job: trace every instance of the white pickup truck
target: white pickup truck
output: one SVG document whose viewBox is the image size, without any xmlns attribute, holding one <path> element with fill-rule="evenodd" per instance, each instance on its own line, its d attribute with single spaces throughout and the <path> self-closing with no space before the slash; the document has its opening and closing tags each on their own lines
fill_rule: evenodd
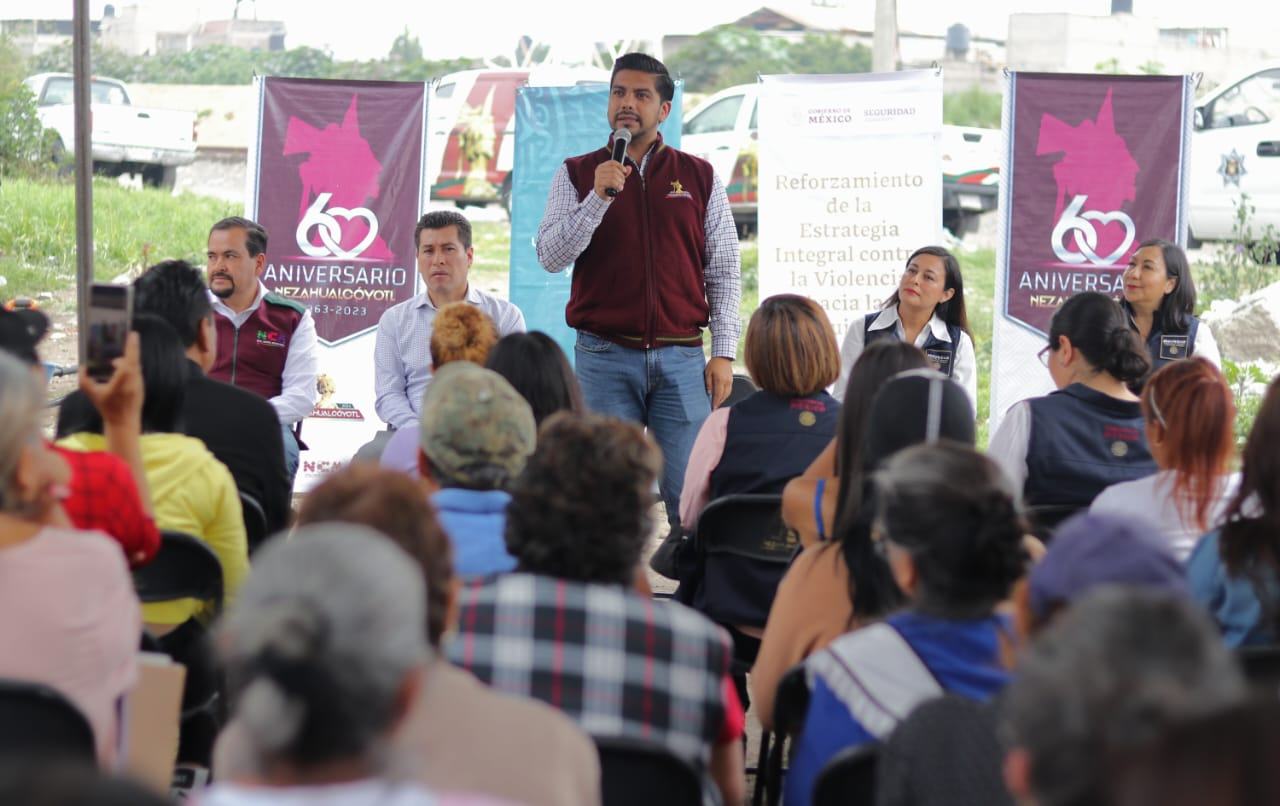
<svg viewBox="0 0 1280 806">
<path fill-rule="evenodd" d="M 189 164 L 195 160 L 196 138 L 194 112 L 152 109 L 133 106 L 125 83 L 110 78 L 94 77 L 91 83 L 92 155 L 94 171 L 104 175 L 140 174 L 143 184 L 167 189 L 174 186 L 177 166 Z M 71 155 L 74 150 L 74 113 L 73 98 L 74 80 L 71 74 L 43 73 L 28 77 L 24 83 L 36 98 L 39 117 L 44 126 L 57 132 L 58 139 L 54 149 Z"/>
<path fill-rule="evenodd" d="M 1191 243 L 1204 240 L 1228 240 L 1232 238 L 1238 202 L 1243 193 L 1255 209 L 1251 222 L 1254 235 L 1260 234 L 1269 225 L 1280 231 L 1280 63 L 1263 66 L 1225 82 L 1197 101 L 1193 134 L 1190 142 L 1188 216 Z"/>
</svg>

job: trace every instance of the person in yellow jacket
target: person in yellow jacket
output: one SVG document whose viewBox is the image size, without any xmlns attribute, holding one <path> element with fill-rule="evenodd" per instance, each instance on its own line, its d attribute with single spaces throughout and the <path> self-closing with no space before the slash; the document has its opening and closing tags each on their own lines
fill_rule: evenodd
<svg viewBox="0 0 1280 806">
<path fill-rule="evenodd" d="M 197 439 L 177 432 L 183 404 L 187 366 L 179 336 L 165 321 L 151 315 L 139 315 L 134 318 L 134 329 L 140 335 L 144 392 L 140 452 L 152 499 L 157 527 L 186 533 L 206 542 L 221 561 L 225 601 L 229 605 L 249 571 L 247 540 L 238 492 L 230 471 Z M 193 618 L 206 623 L 212 615 L 193 598 L 143 605 L 143 619 L 155 635 L 164 635 Z M 74 450 L 104 450 L 105 442 L 96 410 L 80 422 L 58 422 L 59 445 Z M 108 498 L 113 492 L 104 488 L 100 493 Z"/>
</svg>

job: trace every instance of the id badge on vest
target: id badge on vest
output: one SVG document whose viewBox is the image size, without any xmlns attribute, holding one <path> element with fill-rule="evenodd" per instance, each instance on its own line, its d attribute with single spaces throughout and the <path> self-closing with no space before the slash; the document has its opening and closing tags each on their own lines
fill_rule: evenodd
<svg viewBox="0 0 1280 806">
<path fill-rule="evenodd" d="M 952 355 L 950 351 L 945 349 L 925 349 L 926 356 L 936 369 L 948 377 L 952 376 Z"/>
<path fill-rule="evenodd" d="M 1159 345 L 1158 358 L 1164 360 L 1176 360 L 1188 357 L 1188 335 L 1161 335 Z"/>
</svg>

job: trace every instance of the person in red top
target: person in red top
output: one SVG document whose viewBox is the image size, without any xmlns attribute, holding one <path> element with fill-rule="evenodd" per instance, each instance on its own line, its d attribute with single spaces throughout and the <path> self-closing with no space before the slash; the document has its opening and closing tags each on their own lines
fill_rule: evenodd
<svg viewBox="0 0 1280 806">
<path fill-rule="evenodd" d="M 80 388 L 103 416 L 108 452 L 74 452 L 51 446 L 72 468 L 67 494 L 60 503 L 69 525 L 81 530 L 99 530 L 119 542 L 131 567 L 148 563 L 159 549 L 161 537 L 153 519 L 149 493 L 140 456 L 141 413 L 143 394 L 137 334 L 130 335 L 123 358 L 116 359 L 114 373 L 107 382 L 92 381 L 82 367 L 79 378 Z M 35 347 L 48 329 L 48 319 L 36 309 L 0 310 L 0 349 L 27 363 L 44 385 L 46 381 Z"/>
</svg>

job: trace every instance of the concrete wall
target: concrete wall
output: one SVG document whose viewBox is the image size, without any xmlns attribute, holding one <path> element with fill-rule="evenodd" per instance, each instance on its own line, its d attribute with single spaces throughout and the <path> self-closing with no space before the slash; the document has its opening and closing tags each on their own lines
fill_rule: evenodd
<svg viewBox="0 0 1280 806">
<path fill-rule="evenodd" d="M 130 84 L 133 102 L 141 106 L 188 110 L 200 116 L 197 121 L 197 144 L 200 149 L 247 149 L 255 134 L 257 107 L 257 96 L 254 85 L 210 85 Z"/>
</svg>

